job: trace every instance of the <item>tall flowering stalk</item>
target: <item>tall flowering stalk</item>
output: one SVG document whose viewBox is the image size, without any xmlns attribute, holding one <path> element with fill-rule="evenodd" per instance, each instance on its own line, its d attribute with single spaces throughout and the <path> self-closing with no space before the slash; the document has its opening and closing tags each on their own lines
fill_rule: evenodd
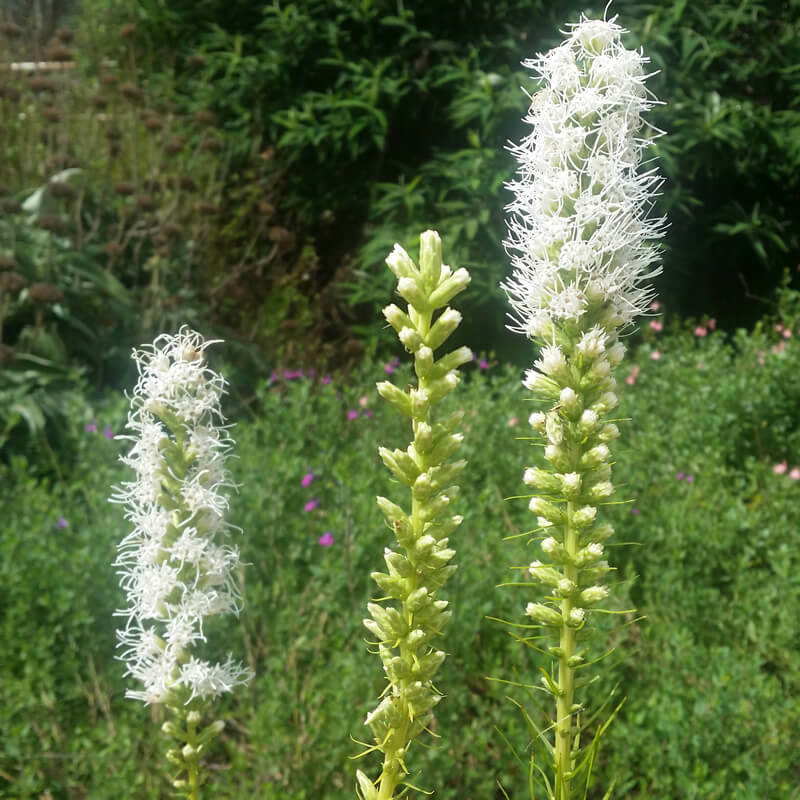
<svg viewBox="0 0 800 800">
<path fill-rule="evenodd" d="M 462 315 L 448 307 L 434 319 L 434 315 L 467 286 L 471 278 L 464 268 L 453 271 L 442 263 L 441 239 L 433 230 L 421 234 L 419 269 L 403 249 L 396 245 L 386 262 L 398 279 L 397 291 L 408 303 L 407 312 L 392 303 L 383 312 L 407 350 L 413 354 L 418 385 L 405 392 L 388 381 L 377 384 L 378 393 L 411 420 L 415 440 L 404 450 L 379 448 L 381 458 L 398 482 L 410 488 L 410 512 L 381 496 L 376 500 L 397 540 L 397 550 L 386 548 L 384 555 L 388 573 L 371 573 L 384 598 L 367 606 L 371 617 L 363 622 L 375 639 L 388 683 L 379 704 L 365 719 L 375 738 L 373 749 L 384 755 L 382 774 L 373 783 L 360 769 L 357 773 L 358 792 L 362 800 L 389 800 L 408 773 L 406 758 L 411 742 L 431 724 L 434 708 L 441 698 L 432 681 L 446 654 L 435 644 L 451 614 L 438 592 L 456 568 L 449 563 L 455 554 L 448 544 L 448 537 L 463 519 L 451 513 L 451 504 L 460 490 L 453 482 L 467 462 L 447 460 L 459 447 L 464 435 L 456 431 L 464 414 L 458 411 L 435 421 L 433 408 L 460 383 L 457 368 L 473 358 L 466 346 L 435 359 L 433 354 L 459 325 Z"/>
<path fill-rule="evenodd" d="M 127 670 L 143 687 L 125 692 L 127 697 L 148 703 L 165 703 L 174 717 L 162 728 L 176 743 L 165 755 L 181 772 L 172 782 L 179 795 L 196 800 L 205 775 L 200 763 L 208 744 L 225 726 L 220 719 L 204 724 L 213 699 L 250 680 L 252 673 L 229 656 L 224 663 L 210 663 L 197 653 L 205 641 L 204 622 L 214 615 L 239 612 L 240 596 L 234 576 L 240 562 L 238 548 L 223 541 L 232 526 L 223 519 L 228 507 L 226 492 L 234 486 L 224 465 L 233 444 L 219 408 L 226 381 L 205 365 L 205 349 L 213 343 L 184 327 L 177 335 L 160 335 L 151 346 L 133 353 L 139 372 L 127 424 L 133 435 L 119 437 L 134 443 L 122 461 L 135 471 L 135 480 L 116 487 L 111 502 L 123 503 L 134 530 L 120 543 L 117 564 L 129 605 L 118 613 L 128 619 L 117 635 Z"/>
<path fill-rule="evenodd" d="M 591 665 L 584 644 L 589 633 L 592 610 L 609 595 L 604 544 L 614 529 L 597 518 L 598 507 L 612 498 L 610 444 L 620 433 L 608 416 L 617 405 L 616 382 L 611 374 L 625 354 L 618 335 L 648 308 L 653 292 L 647 281 L 659 272 L 657 249 L 647 241 L 663 235 L 665 219 L 651 217 L 652 201 L 661 181 L 654 168 L 640 168 L 650 139 L 642 137 L 642 114 L 654 105 L 644 86 L 646 58 L 620 44 L 624 30 L 612 20 L 580 19 L 560 46 L 523 64 L 539 72 L 541 88 L 533 97 L 526 121 L 534 127 L 530 135 L 511 149 L 519 162 L 518 179 L 509 185 L 513 192 L 507 244 L 514 270 L 504 287 L 514 310 L 512 329 L 531 337 L 540 347 L 540 356 L 523 382 L 547 408 L 532 414 L 529 422 L 541 437 L 549 469 L 528 468 L 523 481 L 538 493 L 529 502 L 541 532 L 542 559 L 529 564 L 529 576 L 548 590 L 543 602 L 530 602 L 525 610 L 534 627 L 542 627 L 557 668 L 544 675 L 543 688 L 555 701 L 555 717 L 549 735 L 542 734 L 554 764 L 554 780 L 547 782 L 552 799 L 570 800 L 576 778 L 583 773 L 587 783 L 598 740 L 580 747 L 583 673 L 575 673 Z"/>
</svg>

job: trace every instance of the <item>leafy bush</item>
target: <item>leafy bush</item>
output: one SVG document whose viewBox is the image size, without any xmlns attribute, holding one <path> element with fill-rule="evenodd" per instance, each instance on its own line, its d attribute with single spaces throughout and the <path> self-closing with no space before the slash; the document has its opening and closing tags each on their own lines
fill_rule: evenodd
<svg viewBox="0 0 800 800">
<path fill-rule="evenodd" d="M 599 800 L 616 774 L 619 797 L 791 798 L 798 767 L 793 739 L 799 720 L 790 699 L 800 691 L 795 618 L 799 615 L 794 514 L 800 494 L 800 393 L 794 295 L 783 297 L 787 317 L 765 322 L 755 333 L 697 335 L 675 322 L 665 334 L 647 328 L 627 367 L 639 369 L 631 385 L 622 384 L 624 423 L 615 478 L 633 502 L 605 509 L 618 530 L 609 558 L 620 568 L 614 608 L 640 612 L 608 619 L 607 643 L 617 648 L 597 689 L 599 698 L 616 686 L 629 699 L 606 735 L 590 797 Z M 407 441 L 405 425 L 377 399 L 374 383 L 396 367 L 366 362 L 358 373 L 329 380 L 282 372 L 252 395 L 235 395 L 239 495 L 232 500 L 233 521 L 243 528 L 245 610 L 238 628 L 229 620 L 217 638 L 240 652 L 258 673 L 252 689 L 227 703 L 229 726 L 211 763 L 218 797 L 352 798 L 357 746 L 347 737 L 365 738 L 363 715 L 384 681 L 367 651 L 361 623 L 386 536 L 373 497 L 396 491 L 376 454 L 377 445 Z M 0 631 L 9 646 L 0 655 L 1 792 L 13 796 L 154 798 L 163 795 L 162 753 L 149 713 L 123 698 L 122 666 L 114 660 L 114 618 L 121 596 L 110 564 L 127 524 L 105 504 L 110 484 L 126 477 L 114 458 L 119 446 L 75 420 L 76 468 L 61 481 L 36 479 L 22 457 L 0 470 L 3 488 L 0 522 Z M 532 558 L 525 536 L 502 542 L 531 525 L 524 500 L 501 500 L 522 493 L 522 466 L 535 464 L 538 452 L 526 442 L 528 406 L 516 369 L 493 366 L 474 372 L 452 399 L 467 411 L 464 455 L 469 461 L 458 506 L 466 518 L 454 542 L 459 568 L 448 587 L 454 614 L 447 636 L 436 730 L 442 742 L 416 755 L 424 771 L 414 782 L 444 798 L 498 796 L 497 779 L 514 799 L 527 797 L 529 735 L 510 697 L 534 714 L 525 691 L 495 680 L 535 683 L 537 660 L 487 616 L 522 621 L 524 607 L 538 589 L 494 588 Z M 120 430 L 125 410 L 119 400 L 99 412 L 98 426 Z M 391 377 L 401 385 L 408 379 L 401 368 Z M 334 538 L 330 547 L 319 543 L 326 531 Z"/>
</svg>

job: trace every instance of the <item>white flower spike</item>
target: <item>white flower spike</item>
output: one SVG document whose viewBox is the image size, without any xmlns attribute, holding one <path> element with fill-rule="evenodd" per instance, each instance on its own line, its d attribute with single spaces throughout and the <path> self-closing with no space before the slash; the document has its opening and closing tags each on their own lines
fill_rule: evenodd
<svg viewBox="0 0 800 800">
<path fill-rule="evenodd" d="M 504 285 L 514 311 L 511 329 L 533 338 L 551 339 L 551 323 L 590 317 L 608 331 L 627 326 L 646 309 L 653 295 L 648 281 L 660 272 L 657 249 L 648 241 L 664 235 L 665 219 L 651 216 L 653 200 L 662 182 L 654 167 L 641 169 L 650 139 L 642 137 L 643 115 L 657 103 L 645 89 L 645 56 L 622 46 L 620 38 L 626 31 L 614 22 L 610 20 L 582 20 L 573 26 L 564 44 L 523 64 L 539 73 L 541 88 L 533 97 L 527 119 L 534 131 L 510 150 L 519 161 L 518 179 L 508 184 L 516 198 L 506 207 L 510 214 L 509 234 L 505 243 L 514 271 Z"/>
</svg>

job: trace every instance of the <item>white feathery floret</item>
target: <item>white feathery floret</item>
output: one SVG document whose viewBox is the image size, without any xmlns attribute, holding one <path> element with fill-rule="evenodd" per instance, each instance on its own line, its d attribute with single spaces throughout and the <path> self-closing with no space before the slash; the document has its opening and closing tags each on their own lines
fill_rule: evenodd
<svg viewBox="0 0 800 800">
<path fill-rule="evenodd" d="M 509 234 L 505 243 L 514 271 L 503 285 L 514 311 L 511 329 L 532 337 L 544 335 L 552 321 L 578 321 L 589 309 L 608 306 L 612 328 L 624 327 L 645 310 L 653 294 L 647 281 L 660 272 L 657 249 L 648 241 L 662 236 L 666 220 L 650 216 L 653 202 L 662 181 L 655 168 L 643 165 L 643 156 L 651 140 L 641 134 L 645 124 L 656 135 L 661 134 L 641 118 L 658 102 L 646 91 L 644 66 L 649 61 L 639 52 L 625 49 L 619 38 L 626 31 L 612 20 L 588 20 L 583 16 L 560 46 L 523 64 L 539 73 L 542 88 L 533 96 L 526 120 L 534 130 L 511 150 L 519 162 L 517 179 L 507 184 L 515 197 L 509 205 Z"/>
<path fill-rule="evenodd" d="M 135 528 L 120 543 L 116 562 L 128 605 L 116 614 L 128 618 L 124 628 L 117 632 L 122 659 L 127 663 L 127 674 L 144 683 L 144 689 L 127 692 L 125 696 L 148 703 L 165 702 L 179 686 L 188 689 L 190 697 L 211 698 L 249 680 L 252 672 L 228 658 L 225 664 L 210 664 L 190 654 L 191 647 L 204 639 L 203 620 L 213 614 L 238 613 L 241 597 L 234 576 L 240 562 L 237 548 L 216 543 L 213 536 L 232 527 L 222 518 L 228 507 L 226 492 L 234 486 L 224 464 L 233 444 L 219 407 L 226 381 L 205 365 L 204 351 L 212 342 L 183 327 L 176 336 L 162 335 L 148 348 L 133 351 L 139 373 L 127 425 L 132 435 L 119 437 L 133 442 L 128 454 L 120 459 L 135 472 L 135 480 L 114 488 L 111 500 L 125 505 L 125 517 Z"/>
</svg>

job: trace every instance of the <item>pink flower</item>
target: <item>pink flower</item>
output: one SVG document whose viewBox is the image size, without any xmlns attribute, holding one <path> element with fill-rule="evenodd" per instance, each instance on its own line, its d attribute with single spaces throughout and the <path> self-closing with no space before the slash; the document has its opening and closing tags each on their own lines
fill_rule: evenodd
<svg viewBox="0 0 800 800">
<path fill-rule="evenodd" d="M 84 431 L 93 433 L 97 432 L 97 421 L 93 420 L 92 422 L 85 425 L 84 427 Z"/>
<path fill-rule="evenodd" d="M 385 364 L 384 367 L 384 371 L 388 374 L 394 373 L 396 368 L 399 364 L 399 358 L 395 357 L 392 361 Z"/>
<path fill-rule="evenodd" d="M 792 337 L 792 333 L 791 329 L 786 328 L 782 331 L 782 335 L 784 339 L 788 339 Z"/>
<path fill-rule="evenodd" d="M 348 420 L 353 420 L 357 419 L 359 415 L 357 410 L 349 410 L 346 415 Z"/>
<path fill-rule="evenodd" d="M 676 480 L 680 481 L 681 480 L 685 477 L 685 473 L 681 471 L 679 472 L 678 472 L 676 476 Z"/>
<path fill-rule="evenodd" d="M 519 424 L 519 420 L 516 416 L 512 416 L 507 422 L 508 427 L 514 427 L 518 425 Z"/>
<path fill-rule="evenodd" d="M 484 358 L 483 358 L 479 360 L 478 366 L 480 370 L 484 371 L 488 370 L 489 366 L 489 362 Z"/>
<path fill-rule="evenodd" d="M 370 418 L 374 415 L 373 414 L 372 410 L 367 408 L 362 412 L 365 417 Z"/>
<path fill-rule="evenodd" d="M 113 431 L 108 423 L 104 428 L 103 433 L 104 437 L 110 440 L 114 439 L 114 435 Z"/>
<path fill-rule="evenodd" d="M 651 320 L 649 323 L 649 327 L 656 332 L 661 332 L 663 329 L 663 322 L 659 320 Z"/>
<path fill-rule="evenodd" d="M 363 396 L 359 398 L 359 404 L 362 408 L 367 406 L 368 402 L 368 398 L 365 396 Z"/>
<path fill-rule="evenodd" d="M 794 480 L 800 480 L 800 467 L 795 466 L 789 473 L 789 477 Z"/>
<path fill-rule="evenodd" d="M 694 329 L 694 335 L 701 338 L 706 336 L 708 332 L 705 326 L 699 325 Z"/>
<path fill-rule="evenodd" d="M 774 474 L 781 475 L 787 473 L 787 464 L 786 460 L 774 465 L 772 469 L 773 469 Z"/>
<path fill-rule="evenodd" d="M 710 320 L 709 318 L 707 325 L 708 329 L 712 331 L 715 330 L 716 326 L 716 320 L 715 318 L 711 318 Z"/>
<path fill-rule="evenodd" d="M 633 385 L 638 377 L 640 371 L 640 367 L 636 364 L 631 370 L 625 380 L 628 385 Z"/>
<path fill-rule="evenodd" d="M 327 531 L 318 539 L 318 545 L 325 547 L 331 547 L 334 543 L 334 538 L 331 532 Z"/>
<path fill-rule="evenodd" d="M 632 514 L 636 516 L 637 516 L 640 514 L 640 510 L 637 508 L 632 508 L 631 511 Z"/>
<path fill-rule="evenodd" d="M 317 508 L 320 504 L 320 501 L 315 498 L 306 503 L 304 506 L 304 512 L 310 512 Z"/>
<path fill-rule="evenodd" d="M 650 356 L 652 360 L 660 360 L 662 355 L 659 350 L 655 350 L 653 351 L 652 351 Z"/>
<path fill-rule="evenodd" d="M 326 385 L 330 384 L 332 379 L 330 375 L 325 375 L 321 380 L 322 385 Z"/>
<path fill-rule="evenodd" d="M 650 310 L 654 311 L 658 311 L 660 307 L 660 303 L 657 301 L 653 301 L 650 306 Z"/>
<path fill-rule="evenodd" d="M 306 488 L 316 479 L 316 475 L 310 471 L 305 474 L 301 480 L 301 487 Z"/>
<path fill-rule="evenodd" d="M 690 474 L 686 476 L 686 479 L 687 483 L 693 483 L 694 481 L 694 476 L 691 474 Z"/>
<path fill-rule="evenodd" d="M 69 523 L 68 522 L 63 516 L 59 516 L 58 521 L 57 519 L 56 525 L 57 529 L 63 529 L 67 527 L 68 527 Z"/>
<path fill-rule="evenodd" d="M 783 325 L 781 323 L 777 323 L 775 326 L 775 328 L 776 332 L 780 333 L 783 329 Z"/>
</svg>

